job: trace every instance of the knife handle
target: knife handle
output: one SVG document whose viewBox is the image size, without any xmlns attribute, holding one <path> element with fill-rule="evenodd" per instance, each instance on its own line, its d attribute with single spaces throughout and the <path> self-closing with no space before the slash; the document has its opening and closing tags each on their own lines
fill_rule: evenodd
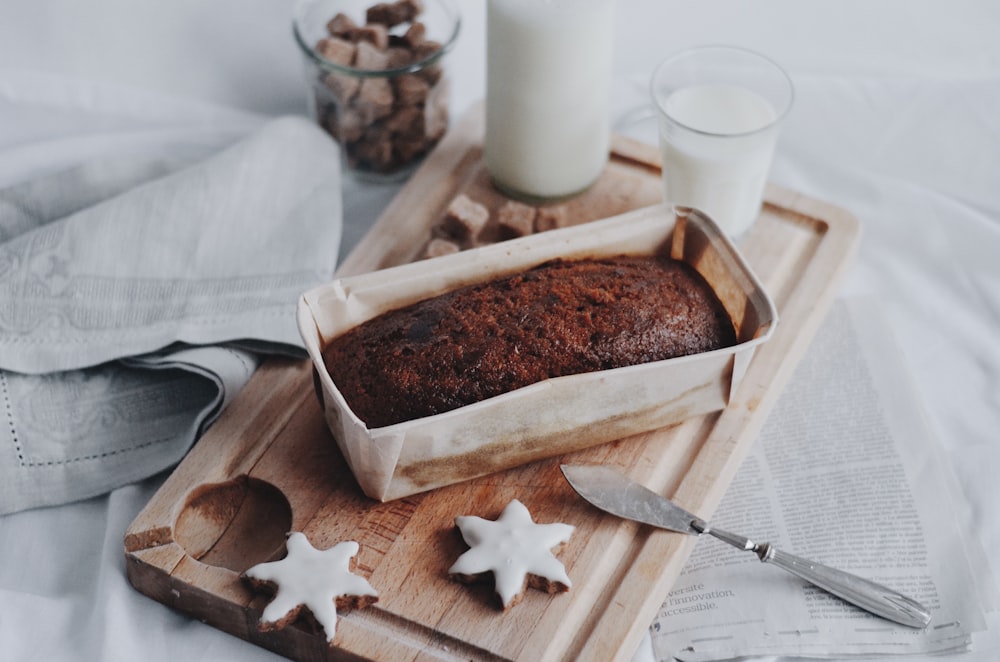
<svg viewBox="0 0 1000 662">
<path fill-rule="evenodd" d="M 885 586 L 850 573 L 807 560 L 779 550 L 767 543 L 756 546 L 755 552 L 763 563 L 771 563 L 851 603 L 879 616 L 910 627 L 921 629 L 927 626 L 931 619 L 929 611 L 920 603 Z"/>
</svg>

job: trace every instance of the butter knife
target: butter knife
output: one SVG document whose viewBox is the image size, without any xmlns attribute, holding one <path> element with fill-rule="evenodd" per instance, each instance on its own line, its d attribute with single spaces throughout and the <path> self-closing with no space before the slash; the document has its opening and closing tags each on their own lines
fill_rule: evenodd
<svg viewBox="0 0 1000 662">
<path fill-rule="evenodd" d="M 572 488 L 587 501 L 602 510 L 617 516 L 673 531 L 693 535 L 708 534 L 737 548 L 755 553 L 762 562 L 778 566 L 844 600 L 881 617 L 909 627 L 921 629 L 927 626 L 931 619 L 929 611 L 920 603 L 887 587 L 852 574 L 798 557 L 782 551 L 767 543 L 756 543 L 745 537 L 716 528 L 653 491 L 639 484 L 612 468 L 600 465 L 574 465 L 562 464 L 561 469 Z"/>
</svg>

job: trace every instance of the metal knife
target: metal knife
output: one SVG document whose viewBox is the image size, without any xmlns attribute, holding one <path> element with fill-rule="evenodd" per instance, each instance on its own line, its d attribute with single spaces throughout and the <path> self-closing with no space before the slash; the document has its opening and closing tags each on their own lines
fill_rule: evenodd
<svg viewBox="0 0 1000 662">
<path fill-rule="evenodd" d="M 745 537 L 712 527 L 706 522 L 612 468 L 600 465 L 574 465 L 562 464 L 561 469 L 568 482 L 579 495 L 598 508 L 614 515 L 676 532 L 695 535 L 706 533 L 739 549 L 755 553 L 762 562 L 774 564 L 844 600 L 883 618 L 911 627 L 923 629 L 932 620 L 929 611 L 922 604 L 887 587 L 852 574 L 801 558 L 779 550 L 768 543 L 756 543 Z"/>
</svg>

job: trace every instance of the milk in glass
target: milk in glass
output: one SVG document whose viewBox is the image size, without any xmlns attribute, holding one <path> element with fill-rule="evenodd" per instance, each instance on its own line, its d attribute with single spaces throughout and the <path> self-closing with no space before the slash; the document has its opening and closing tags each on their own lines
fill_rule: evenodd
<svg viewBox="0 0 1000 662">
<path fill-rule="evenodd" d="M 609 103 L 613 45 L 614 0 L 487 0 L 487 81 L 484 159 L 495 185 L 509 194 L 528 199 L 558 199 L 584 190 L 599 177 L 607 161 L 609 149 Z"/>
<path fill-rule="evenodd" d="M 790 110 L 794 95 L 791 80 L 781 67 L 766 57 L 744 49 L 724 46 L 706 46 L 685 50 L 663 61 L 654 71 L 651 82 L 651 95 L 657 109 L 666 203 L 697 208 L 707 214 L 732 238 L 740 238 L 752 228 L 759 214 L 770 167 L 782 121 Z"/>
<path fill-rule="evenodd" d="M 705 84 L 685 87 L 673 92 L 664 103 L 660 140 L 663 159 L 665 198 L 668 202 L 697 208 L 708 214 L 731 236 L 739 237 L 751 227 L 759 213 L 775 146 L 774 123 L 777 118 L 776 111 L 766 99 L 747 88 L 734 84 Z"/>
</svg>

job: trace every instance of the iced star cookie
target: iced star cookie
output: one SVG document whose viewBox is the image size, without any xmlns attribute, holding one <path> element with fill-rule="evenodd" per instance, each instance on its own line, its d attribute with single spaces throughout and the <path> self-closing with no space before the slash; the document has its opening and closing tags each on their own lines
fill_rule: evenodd
<svg viewBox="0 0 1000 662">
<path fill-rule="evenodd" d="M 281 560 L 257 564 L 244 572 L 242 576 L 255 590 L 263 588 L 274 591 L 273 599 L 265 608 L 258 626 L 261 631 L 281 629 L 296 619 L 304 609 L 323 629 L 329 643 L 333 643 L 337 621 L 337 609 L 362 608 L 377 602 L 377 594 L 366 579 L 350 572 L 350 559 L 359 552 L 359 544 L 353 541 L 341 542 L 326 550 L 316 550 L 303 533 L 294 532 L 289 535 L 286 545 L 287 555 Z"/>
<path fill-rule="evenodd" d="M 510 502 L 495 522 L 474 516 L 458 516 L 454 521 L 470 549 L 461 555 L 448 571 L 459 581 L 470 582 L 486 579 L 487 573 L 492 573 L 496 591 L 505 610 L 520 601 L 527 586 L 552 593 L 569 591 L 571 583 L 561 562 L 552 554 L 567 543 L 575 527 L 561 523 L 535 524 L 528 510 L 521 502 L 515 499 Z"/>
</svg>

